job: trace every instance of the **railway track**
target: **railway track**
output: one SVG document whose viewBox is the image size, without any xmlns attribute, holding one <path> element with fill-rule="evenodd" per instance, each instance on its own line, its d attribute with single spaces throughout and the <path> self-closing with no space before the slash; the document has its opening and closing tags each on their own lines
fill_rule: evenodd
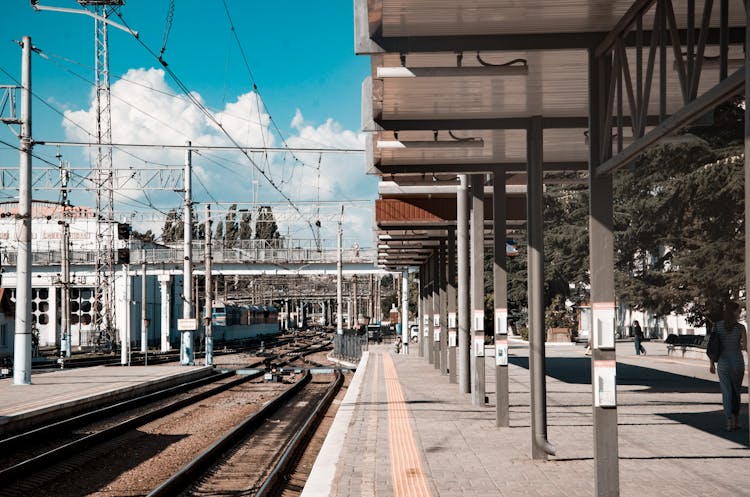
<svg viewBox="0 0 750 497">
<path fill-rule="evenodd" d="M 253 382 L 253 378 L 264 375 L 262 370 L 253 376 L 236 377 L 232 372 L 214 375 L 212 384 L 205 379 L 152 394 L 146 398 L 136 399 L 0 440 L 0 496 L 131 495 L 146 495 L 165 480 L 184 456 L 199 452 L 195 447 L 208 445 L 223 430 L 222 426 L 247 417 L 249 412 L 278 406 L 278 401 L 267 401 L 289 385 L 280 383 Z M 280 350 L 276 361 L 282 365 L 304 360 L 304 355 L 323 351 L 327 345 L 297 342 L 295 350 Z M 317 400 L 299 400 L 288 411 L 302 411 Z M 197 421 L 208 410 L 217 411 L 205 421 Z M 194 439 L 187 450 L 181 450 L 183 439 Z M 188 427 L 197 424 L 206 425 L 194 433 Z M 171 426 L 167 434 L 154 425 Z M 133 479 L 145 483 L 137 485 L 130 483 Z M 156 468 L 159 475 L 147 476 Z M 174 452 L 182 452 L 183 457 L 176 457 Z M 182 421 L 185 429 L 179 430 Z"/>
<path fill-rule="evenodd" d="M 237 427 L 197 457 L 172 477 L 148 495 L 148 497 L 164 497 L 174 495 L 192 496 L 223 495 L 235 495 L 272 496 L 280 489 L 287 475 L 303 452 L 310 437 L 343 382 L 343 376 L 339 371 L 333 375 L 319 375 L 326 378 L 312 380 L 311 375 L 281 396 L 263 410 Z"/>
</svg>

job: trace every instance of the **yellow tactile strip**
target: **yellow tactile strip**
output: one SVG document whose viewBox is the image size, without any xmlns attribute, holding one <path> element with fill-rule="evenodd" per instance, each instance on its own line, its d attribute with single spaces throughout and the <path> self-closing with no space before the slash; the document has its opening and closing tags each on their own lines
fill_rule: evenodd
<svg viewBox="0 0 750 497">
<path fill-rule="evenodd" d="M 407 406 L 394 364 L 390 354 L 383 354 L 383 365 L 387 395 L 388 407 L 388 419 L 394 493 L 394 497 L 432 497 L 425 477 L 420 457 L 411 428 Z"/>
</svg>

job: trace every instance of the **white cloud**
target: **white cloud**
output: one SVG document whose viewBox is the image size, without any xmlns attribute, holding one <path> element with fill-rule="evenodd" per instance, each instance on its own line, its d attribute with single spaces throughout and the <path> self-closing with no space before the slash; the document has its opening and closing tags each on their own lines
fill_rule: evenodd
<svg viewBox="0 0 750 497">
<path fill-rule="evenodd" d="M 221 128 L 243 146 L 280 146 L 278 137 L 270 131 L 270 117 L 253 91 L 241 95 L 214 114 L 219 126 L 190 101 L 167 84 L 163 69 L 130 69 L 111 89 L 112 139 L 114 143 L 161 144 L 183 144 L 189 140 L 196 144 L 209 145 L 231 145 Z M 340 202 L 376 197 L 376 179 L 364 174 L 364 153 L 348 154 L 278 153 L 270 154 L 249 154 L 279 188 L 294 201 L 336 201 L 335 205 L 320 208 L 323 238 L 335 240 L 336 224 L 332 212 L 340 210 Z M 253 173 L 248 159 L 240 153 L 201 150 L 193 154 L 194 175 L 193 190 L 196 201 L 207 201 L 212 197 L 221 202 L 250 202 L 253 198 L 253 177 L 258 181 L 258 201 L 277 201 L 282 199 L 258 172 Z M 344 128 L 331 118 L 319 125 L 307 123 L 298 108 L 290 124 L 294 132 L 285 139 L 290 148 L 337 148 L 364 149 L 364 136 Z M 166 150 L 158 148 L 134 148 L 113 152 L 113 164 L 116 169 L 133 168 L 158 168 L 165 164 L 177 167 L 184 164 L 185 152 L 181 150 Z M 360 246 L 372 246 L 372 204 L 361 204 L 346 206 L 345 237 L 357 239 Z M 90 109 L 65 111 L 64 127 L 68 140 L 95 141 L 95 98 L 92 92 Z M 123 195 L 163 206 L 181 207 L 181 198 L 173 192 L 150 192 L 147 197 L 142 191 L 121 192 L 115 199 L 115 208 L 119 210 L 132 209 Z M 305 223 L 289 229 L 303 237 L 312 236 Z M 95 149 L 83 150 L 82 160 L 95 162 Z M 315 210 L 307 205 L 301 209 L 308 213 Z M 202 97 L 196 93 L 192 97 L 203 103 Z"/>
</svg>

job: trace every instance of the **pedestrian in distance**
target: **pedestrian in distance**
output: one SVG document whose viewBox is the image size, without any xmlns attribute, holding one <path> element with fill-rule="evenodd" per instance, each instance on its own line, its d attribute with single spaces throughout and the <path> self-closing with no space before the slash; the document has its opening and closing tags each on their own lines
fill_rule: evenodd
<svg viewBox="0 0 750 497">
<path fill-rule="evenodd" d="M 745 368 L 744 359 L 742 353 L 746 346 L 747 340 L 746 328 L 738 322 L 741 312 L 740 306 L 735 302 L 729 302 L 724 306 L 723 319 L 715 324 L 713 330 L 719 342 L 719 351 L 718 364 L 711 360 L 709 369 L 711 374 L 718 372 L 720 387 L 722 395 L 723 410 L 726 418 L 726 431 L 735 431 L 741 429 L 739 418 L 740 404 L 740 395 Z"/>
<path fill-rule="evenodd" d="M 644 340 L 644 335 L 639 323 L 636 319 L 632 325 L 633 327 L 634 339 L 636 355 L 642 355 L 640 354 L 646 355 L 646 350 L 642 344 L 643 338 Z"/>
</svg>

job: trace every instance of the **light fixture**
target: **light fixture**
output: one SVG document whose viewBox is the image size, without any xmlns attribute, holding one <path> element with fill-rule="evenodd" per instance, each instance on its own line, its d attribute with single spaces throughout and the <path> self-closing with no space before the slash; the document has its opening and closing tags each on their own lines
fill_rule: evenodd
<svg viewBox="0 0 750 497">
<path fill-rule="evenodd" d="M 414 141 L 392 140 L 377 140 L 377 147 L 381 149 L 395 149 L 418 148 L 480 148 L 484 146 L 484 141 L 480 138 L 464 141 Z"/>
<path fill-rule="evenodd" d="M 398 136 L 398 132 L 394 132 L 394 140 L 378 140 L 376 146 L 380 149 L 394 149 L 417 148 L 480 148 L 484 146 L 484 142 L 482 138 L 478 137 L 457 137 L 450 130 L 448 133 L 451 139 L 449 140 L 438 140 L 438 133 L 437 129 L 434 133 L 434 140 L 419 140 L 413 141 L 399 140 Z"/>
<path fill-rule="evenodd" d="M 489 66 L 467 67 L 463 66 L 455 67 L 376 67 L 376 78 L 380 79 L 389 78 L 417 78 L 440 77 L 446 78 L 455 77 L 488 76 L 528 76 L 528 66 L 524 65 L 515 65 L 513 66 Z"/>
<path fill-rule="evenodd" d="M 400 54 L 401 67 L 376 67 L 376 78 L 404 78 L 427 77 L 445 77 L 488 76 L 528 76 L 528 64 L 526 59 L 518 58 L 502 64 L 490 63 L 481 58 L 480 53 L 477 52 L 476 58 L 480 66 L 463 66 L 463 53 L 459 51 L 457 55 L 456 66 L 418 67 L 408 67 L 406 63 L 407 54 Z"/>
</svg>

